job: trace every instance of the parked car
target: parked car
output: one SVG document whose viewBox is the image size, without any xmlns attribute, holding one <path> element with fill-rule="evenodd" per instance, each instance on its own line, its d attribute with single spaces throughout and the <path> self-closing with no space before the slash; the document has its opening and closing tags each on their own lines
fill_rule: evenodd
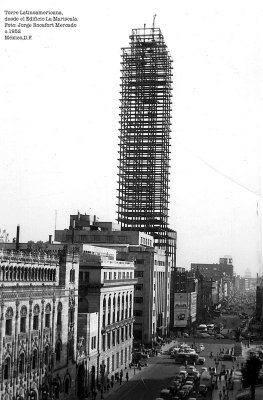
<svg viewBox="0 0 263 400">
<path fill-rule="evenodd" d="M 205 338 L 210 338 L 210 335 L 208 333 L 204 332 L 202 333 L 200 333 L 200 337 Z"/>
<path fill-rule="evenodd" d="M 220 334 L 216 334 L 215 337 L 215 339 L 223 339 L 226 337 L 224 335 Z"/>
<path fill-rule="evenodd" d="M 198 365 L 203 365 L 205 362 L 205 357 L 199 357 L 196 363 Z"/>
<path fill-rule="evenodd" d="M 177 397 L 178 395 L 179 399 L 184 399 L 188 396 L 188 392 L 182 389 L 177 392 Z"/>
<path fill-rule="evenodd" d="M 199 391 L 200 393 L 205 395 L 207 392 L 208 391 L 207 386 L 203 385 L 200 385 L 199 387 Z"/>
<path fill-rule="evenodd" d="M 189 384 L 184 384 L 186 385 L 183 385 L 181 390 L 183 390 L 187 392 L 187 395 L 189 395 L 193 389 L 193 385 Z"/>
</svg>

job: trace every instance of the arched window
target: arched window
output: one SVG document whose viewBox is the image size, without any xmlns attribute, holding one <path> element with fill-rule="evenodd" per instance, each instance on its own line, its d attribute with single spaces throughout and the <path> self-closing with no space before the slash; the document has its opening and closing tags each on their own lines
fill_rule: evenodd
<svg viewBox="0 0 263 400">
<path fill-rule="evenodd" d="M 51 318 L 51 305 L 48 303 L 45 308 L 45 326 L 46 328 L 50 328 Z"/>
<path fill-rule="evenodd" d="M 69 394 L 70 384 L 70 379 L 68 376 L 65 380 L 64 386 L 64 390 L 66 394 Z"/>
<path fill-rule="evenodd" d="M 20 353 L 18 365 L 18 370 L 19 374 L 24 374 L 25 370 L 25 355 L 24 353 Z"/>
<path fill-rule="evenodd" d="M 69 322 L 70 324 L 74 324 L 74 317 L 75 313 L 74 312 L 74 308 L 71 308 L 69 311 Z"/>
<path fill-rule="evenodd" d="M 75 281 L 75 271 L 76 270 L 72 269 L 70 271 L 70 283 L 74 283 Z"/>
<path fill-rule="evenodd" d="M 8 307 L 5 315 L 6 319 L 6 326 L 5 333 L 7 336 L 11 336 L 12 334 L 12 325 L 13 311 L 12 307 Z"/>
<path fill-rule="evenodd" d="M 11 365 L 11 361 L 9 355 L 7 358 L 6 356 L 3 366 L 3 376 L 4 380 L 10 379 L 11 371 L 10 367 Z"/>
<path fill-rule="evenodd" d="M 20 332 L 25 333 L 26 331 L 26 322 L 27 312 L 27 308 L 26 306 L 22 306 L 20 312 Z"/>
<path fill-rule="evenodd" d="M 40 308 L 38 304 L 36 304 L 33 309 L 33 330 L 38 330 L 39 328 L 39 318 Z"/>
<path fill-rule="evenodd" d="M 61 331 L 62 325 L 62 303 L 60 302 L 58 303 L 57 312 L 57 330 L 60 331 Z"/>
<path fill-rule="evenodd" d="M 61 358 L 62 344 L 60 340 L 58 342 L 57 340 L 56 349 L 56 361 L 59 362 Z"/>
<path fill-rule="evenodd" d="M 15 265 L 14 270 L 13 280 L 16 281 L 17 277 L 17 268 Z"/>
<path fill-rule="evenodd" d="M 49 362 L 49 346 L 46 346 L 44 352 L 44 362 L 47 366 Z"/>
<path fill-rule="evenodd" d="M 33 370 L 37 368 L 38 360 L 38 350 L 36 348 L 33 350 L 32 357 L 32 368 Z"/>
</svg>

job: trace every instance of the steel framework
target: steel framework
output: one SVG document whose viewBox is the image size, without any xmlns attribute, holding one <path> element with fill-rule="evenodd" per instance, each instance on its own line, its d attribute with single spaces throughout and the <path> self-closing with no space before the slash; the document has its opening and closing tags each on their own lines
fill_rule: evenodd
<svg viewBox="0 0 263 400">
<path fill-rule="evenodd" d="M 160 29 L 152 28 L 133 29 L 130 38 L 130 46 L 122 49 L 122 62 L 120 123 L 118 202 L 118 221 L 123 230 L 139 230 L 154 236 L 156 246 L 167 249 L 169 240 L 168 216 L 169 196 L 170 143 L 171 121 L 172 73 L 172 60 Z"/>
</svg>

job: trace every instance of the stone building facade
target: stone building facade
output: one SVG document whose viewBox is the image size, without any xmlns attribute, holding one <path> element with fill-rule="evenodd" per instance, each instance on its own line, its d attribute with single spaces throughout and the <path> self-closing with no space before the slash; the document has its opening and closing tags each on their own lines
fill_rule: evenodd
<svg viewBox="0 0 263 400">
<path fill-rule="evenodd" d="M 78 290 L 78 275 L 79 263 L 78 256 L 72 253 L 62 252 L 59 257 L 45 253 L 30 254 L 29 252 L 0 250 L 0 305 L 1 309 L 0 330 L 0 398 L 6 400 L 21 399 L 47 399 L 51 397 L 57 399 L 72 399 L 75 395 L 77 325 Z"/>
<path fill-rule="evenodd" d="M 78 368 L 78 386 L 79 395 L 93 391 L 96 386 L 104 387 L 111 375 L 125 369 L 131 361 L 132 357 L 133 333 L 133 311 L 134 285 L 136 281 L 134 277 L 134 262 L 116 261 L 116 250 L 84 245 L 80 263 L 79 286 L 79 308 L 78 331 L 78 349 L 79 353 Z M 83 373 L 87 377 L 82 380 Z"/>
</svg>

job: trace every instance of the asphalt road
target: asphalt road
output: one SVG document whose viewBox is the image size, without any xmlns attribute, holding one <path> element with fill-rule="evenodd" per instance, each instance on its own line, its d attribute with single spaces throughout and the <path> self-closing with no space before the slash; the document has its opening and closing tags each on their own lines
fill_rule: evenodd
<svg viewBox="0 0 263 400">
<path fill-rule="evenodd" d="M 133 376 L 133 370 L 128 370 L 130 378 L 129 382 L 124 382 L 121 386 L 117 383 L 115 383 L 113 391 L 111 391 L 105 395 L 105 399 L 114 400 L 152 400 L 159 396 L 161 389 L 167 387 L 173 379 L 174 375 L 180 370 L 180 364 L 175 364 L 168 354 L 164 354 L 149 359 L 148 367 L 144 367 L 141 372 Z M 219 342 L 216 342 L 210 339 L 195 339 L 196 344 L 203 343 L 205 347 L 204 351 L 200 353 L 200 356 L 204 356 L 206 359 L 205 365 L 207 368 L 215 366 L 214 358 L 209 358 L 211 350 L 214 356 L 219 352 L 220 348 L 228 349 L 234 345 L 234 342 L 229 340 L 223 340 Z M 233 363 L 231 362 L 224 362 L 227 368 L 232 369 Z M 182 341 L 192 344 L 194 339 L 189 338 Z M 202 366 L 197 366 L 197 369 L 201 370 Z M 101 398 L 99 394 L 97 398 Z M 220 369 L 221 364 L 220 362 L 219 367 Z M 125 377 L 126 370 L 124 374 Z"/>
</svg>

